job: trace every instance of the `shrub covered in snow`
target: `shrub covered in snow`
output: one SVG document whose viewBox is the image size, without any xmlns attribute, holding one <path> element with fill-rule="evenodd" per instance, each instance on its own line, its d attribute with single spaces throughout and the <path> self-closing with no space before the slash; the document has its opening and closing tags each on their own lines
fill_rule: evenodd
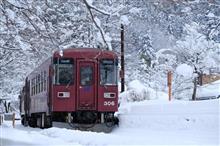
<svg viewBox="0 0 220 146">
<path fill-rule="evenodd" d="M 156 91 L 149 87 L 147 87 L 142 83 L 138 80 L 132 80 L 128 85 L 127 90 L 119 95 L 119 98 L 120 102 L 131 102 L 147 100 L 151 100 L 160 98 L 161 99 L 167 99 L 167 95 L 165 93 Z"/>
</svg>

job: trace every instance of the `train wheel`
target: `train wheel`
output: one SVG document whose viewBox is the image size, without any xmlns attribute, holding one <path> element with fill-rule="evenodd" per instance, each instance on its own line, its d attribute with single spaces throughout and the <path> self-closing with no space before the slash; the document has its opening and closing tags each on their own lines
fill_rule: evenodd
<svg viewBox="0 0 220 146">
<path fill-rule="evenodd" d="M 48 128 L 52 127 L 52 120 L 51 116 L 46 116 L 45 121 L 45 128 Z"/>
<path fill-rule="evenodd" d="M 22 116 L 21 120 L 21 124 L 25 126 L 28 126 L 27 116 L 25 115 L 23 116 Z"/>
<path fill-rule="evenodd" d="M 37 126 L 41 128 L 48 128 L 52 127 L 52 120 L 50 116 L 46 116 L 44 112 L 43 114 L 38 115 L 37 122 Z"/>
<path fill-rule="evenodd" d="M 22 116 L 21 119 L 21 124 L 24 125 L 24 116 Z"/>
<path fill-rule="evenodd" d="M 37 117 L 37 127 L 44 128 L 45 128 L 45 115 L 43 112 L 42 114 L 38 114 Z"/>
<path fill-rule="evenodd" d="M 37 119 L 38 118 L 31 116 L 28 121 L 28 125 L 31 127 L 35 127 L 33 128 L 37 127 Z"/>
</svg>

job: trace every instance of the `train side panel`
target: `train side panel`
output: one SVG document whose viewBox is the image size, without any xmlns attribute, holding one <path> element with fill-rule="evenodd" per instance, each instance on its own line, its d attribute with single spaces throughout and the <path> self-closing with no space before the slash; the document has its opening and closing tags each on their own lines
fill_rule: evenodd
<svg viewBox="0 0 220 146">
<path fill-rule="evenodd" d="M 28 76 L 28 80 L 30 89 L 29 91 L 30 99 L 30 106 L 29 115 L 33 114 L 34 113 L 47 113 L 48 116 L 49 112 L 49 70 L 51 63 L 51 58 L 42 63 L 42 65 L 37 68 Z"/>
</svg>

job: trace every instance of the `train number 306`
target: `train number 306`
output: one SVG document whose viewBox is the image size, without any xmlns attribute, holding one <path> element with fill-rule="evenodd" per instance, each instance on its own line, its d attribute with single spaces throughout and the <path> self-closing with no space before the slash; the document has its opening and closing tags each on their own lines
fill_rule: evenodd
<svg viewBox="0 0 220 146">
<path fill-rule="evenodd" d="M 113 101 L 104 101 L 104 106 L 114 106 L 115 104 L 115 102 Z"/>
</svg>

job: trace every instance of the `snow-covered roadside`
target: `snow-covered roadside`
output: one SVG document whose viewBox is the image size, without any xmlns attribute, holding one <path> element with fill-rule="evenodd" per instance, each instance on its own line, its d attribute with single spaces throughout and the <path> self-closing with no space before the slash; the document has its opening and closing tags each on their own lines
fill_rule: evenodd
<svg viewBox="0 0 220 146">
<path fill-rule="evenodd" d="M 43 129 L 24 127 L 18 123 L 15 128 L 12 128 L 11 123 L 5 123 L 0 127 L 1 131 L 1 141 L 3 146 L 12 145 L 51 145 L 64 146 L 69 145 L 73 146 L 78 145 L 219 145 L 220 136 L 219 135 L 219 98 L 218 100 L 196 101 L 174 101 L 170 102 L 166 101 L 157 101 L 159 100 L 130 103 L 125 103 L 121 105 L 119 110 L 120 126 L 111 133 L 110 134 L 89 132 L 85 132 L 74 130 L 64 129 L 55 127 L 42 130 Z"/>
<path fill-rule="evenodd" d="M 37 128 L 23 127 L 20 123 L 20 121 L 16 121 L 17 123 L 15 128 L 13 128 L 11 122 L 6 122 L 5 120 L 5 122 L 0 128 L 0 145 L 3 146 L 14 146 L 21 145 L 19 146 L 34 145 L 44 145 L 55 146 L 59 146 L 64 145 L 62 146 L 71 145 L 77 146 L 80 145 L 75 142 L 67 142 L 64 140 L 59 138 L 55 138 L 49 135 L 45 135 L 41 133 L 44 131 L 44 130 Z M 62 129 L 59 130 L 62 131 Z"/>
<path fill-rule="evenodd" d="M 219 100 L 195 101 L 174 101 L 170 102 L 166 101 L 160 102 L 162 101 L 148 101 L 133 103 L 126 103 L 125 105 L 121 105 L 120 110 L 121 113 L 120 118 L 122 131 L 134 131 L 138 129 L 141 130 L 142 129 L 146 137 L 147 144 L 154 145 L 154 144 L 159 145 L 197 145 L 220 145 L 219 141 L 220 137 L 219 133 L 220 131 L 220 115 Z M 135 134 L 132 136 L 136 137 Z"/>
</svg>

